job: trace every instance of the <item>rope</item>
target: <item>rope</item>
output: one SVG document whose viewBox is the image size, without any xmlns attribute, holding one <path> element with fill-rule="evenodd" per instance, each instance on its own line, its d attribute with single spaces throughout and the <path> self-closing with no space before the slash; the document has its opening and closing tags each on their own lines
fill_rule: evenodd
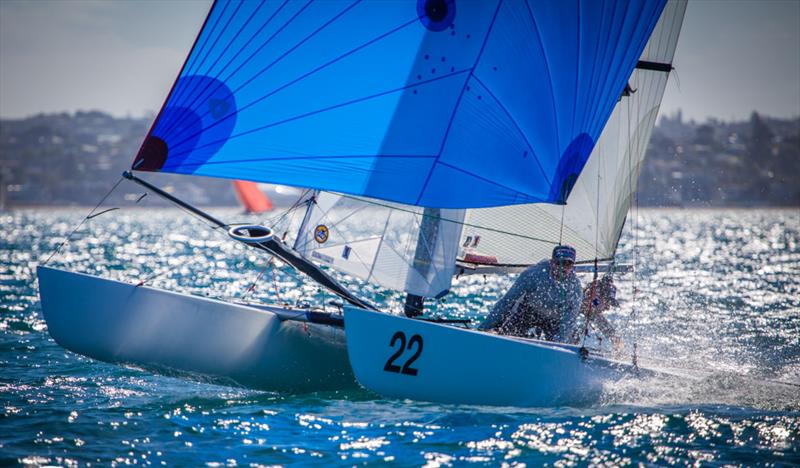
<svg viewBox="0 0 800 468">
<path fill-rule="evenodd" d="M 633 224 L 634 240 L 632 274 L 632 305 L 631 316 L 633 324 L 632 365 L 638 369 L 637 345 L 638 341 L 638 326 L 637 328 L 638 317 L 636 305 L 636 294 L 637 290 L 636 281 L 637 257 L 638 244 L 638 225 L 636 221 L 636 216 L 634 216 Z M 630 100 L 627 100 L 627 109 L 628 117 L 627 121 L 628 143 L 628 191 L 631 197 L 637 198 L 633 188 L 632 148 L 633 144 L 633 138 L 631 132 L 631 107 Z"/>
<path fill-rule="evenodd" d="M 276 275 L 275 270 L 276 269 L 272 269 L 272 282 L 276 297 L 279 302 L 286 304 L 286 302 L 282 299 L 278 288 Z"/>
<path fill-rule="evenodd" d="M 584 347 L 586 338 L 587 338 L 589 332 L 590 322 L 592 311 L 592 307 L 594 303 L 598 274 L 598 259 L 595 257 L 594 266 L 593 279 L 591 285 L 588 308 L 584 322 L 584 327 L 582 340 L 581 345 L 582 349 Z"/>
<path fill-rule="evenodd" d="M 272 267 L 273 263 L 274 256 L 271 256 L 268 261 L 266 266 L 262 269 L 256 277 L 251 283 L 242 295 L 241 299 L 245 299 L 248 294 L 254 290 L 258 282 L 266 271 Z"/>
<path fill-rule="evenodd" d="M 94 214 L 95 212 L 116 189 L 123 180 L 121 176 L 120 178 L 106 194 L 101 199 L 94 208 L 90 211 L 88 215 L 81 220 L 80 222 L 73 230 L 57 247 L 46 260 L 42 265 L 46 265 L 61 249 L 72 237 L 83 224 L 88 220 L 110 211 L 117 209 L 118 208 L 112 208 L 96 214 Z"/>
<path fill-rule="evenodd" d="M 457 221 L 440 216 L 436 216 L 426 215 L 417 211 L 397 206 L 358 197 L 337 193 L 340 197 L 354 200 L 402 212 L 410 213 L 416 215 L 426 217 L 432 217 L 439 220 L 460 225 L 464 227 L 470 227 L 519 238 L 537 241 L 554 245 L 558 245 L 553 240 L 540 238 L 524 235 L 517 233 L 475 224 Z M 563 217 L 562 219 L 562 230 L 563 228 Z"/>
<path fill-rule="evenodd" d="M 267 220 L 271 225 L 276 225 L 282 222 L 290 213 L 294 213 L 295 210 L 300 206 L 303 201 L 304 197 L 308 194 L 310 190 L 305 190 L 291 206 L 278 214 L 274 217 Z"/>
<path fill-rule="evenodd" d="M 152 280 L 165 274 L 165 273 L 171 271 L 169 270 L 171 269 L 167 268 L 159 272 L 155 272 L 153 273 L 149 276 L 144 279 L 139 281 L 136 286 L 137 287 L 143 286 L 146 283 Z"/>
</svg>

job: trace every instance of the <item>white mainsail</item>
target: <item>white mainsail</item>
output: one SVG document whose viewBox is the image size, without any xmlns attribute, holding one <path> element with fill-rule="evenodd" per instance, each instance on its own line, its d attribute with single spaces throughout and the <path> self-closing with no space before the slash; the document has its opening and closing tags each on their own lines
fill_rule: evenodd
<svg viewBox="0 0 800 468">
<path fill-rule="evenodd" d="M 579 261 L 611 259 L 614 255 L 637 182 L 639 173 L 656 119 L 669 74 L 663 70 L 636 68 L 629 80 L 630 94 L 621 98 L 616 107 L 565 205 L 534 204 L 467 210 L 462 242 L 472 251 L 494 257 L 499 264 L 527 265 L 548 257 L 554 245 L 564 243 L 576 247 Z M 687 3 L 687 0 L 669 0 L 639 60 L 668 66 L 672 62 Z"/>
</svg>

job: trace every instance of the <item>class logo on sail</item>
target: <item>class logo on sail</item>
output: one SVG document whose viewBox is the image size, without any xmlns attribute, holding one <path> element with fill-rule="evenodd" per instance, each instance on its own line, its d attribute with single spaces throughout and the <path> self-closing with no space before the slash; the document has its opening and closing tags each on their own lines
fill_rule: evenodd
<svg viewBox="0 0 800 468">
<path fill-rule="evenodd" d="M 314 231 L 314 238 L 318 243 L 323 244 L 328 240 L 329 236 L 329 228 L 325 225 L 317 225 Z"/>
</svg>

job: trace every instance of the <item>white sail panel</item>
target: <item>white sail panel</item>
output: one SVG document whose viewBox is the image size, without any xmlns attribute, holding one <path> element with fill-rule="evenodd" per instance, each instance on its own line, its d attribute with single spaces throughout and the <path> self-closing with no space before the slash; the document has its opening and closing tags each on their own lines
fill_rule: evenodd
<svg viewBox="0 0 800 468">
<path fill-rule="evenodd" d="M 378 203 L 321 191 L 317 195 L 295 241 L 295 249 L 311 260 L 384 287 L 421 296 L 435 297 L 448 290 L 453 275 L 464 214 L 464 210 L 430 209 L 393 204 Z"/>
<path fill-rule="evenodd" d="M 559 243 L 571 244 L 576 248 L 579 261 L 613 258 L 637 182 L 639 173 L 669 75 L 667 71 L 637 68 L 630 77 L 628 87 L 619 101 L 587 163 L 564 206 L 536 204 L 468 210 L 463 233 L 461 258 L 470 254 L 481 263 L 497 263 L 503 265 L 527 265 L 548 257 L 553 247 Z M 639 60 L 664 65 L 672 62 L 686 6 L 686 0 L 669 0 Z"/>
</svg>

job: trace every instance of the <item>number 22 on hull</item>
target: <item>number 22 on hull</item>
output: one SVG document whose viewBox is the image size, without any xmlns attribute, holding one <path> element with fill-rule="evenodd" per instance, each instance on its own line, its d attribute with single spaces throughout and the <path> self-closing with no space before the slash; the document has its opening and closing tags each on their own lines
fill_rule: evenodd
<svg viewBox="0 0 800 468">
<path fill-rule="evenodd" d="M 632 369 L 626 364 L 597 357 L 581 358 L 577 347 L 534 340 L 506 337 L 349 307 L 345 307 L 345 326 L 349 358 L 357 379 L 362 386 L 384 396 L 435 402 L 503 406 L 548 406 L 591 402 L 599 397 L 604 383 L 620 378 Z"/>
</svg>

